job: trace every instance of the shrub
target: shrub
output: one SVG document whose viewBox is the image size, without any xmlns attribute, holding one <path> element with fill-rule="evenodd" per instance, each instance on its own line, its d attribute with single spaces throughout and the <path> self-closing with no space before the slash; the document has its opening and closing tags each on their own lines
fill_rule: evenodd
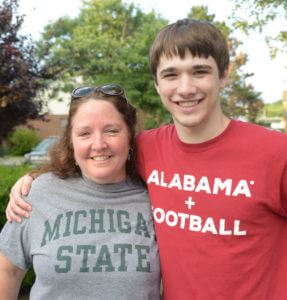
<svg viewBox="0 0 287 300">
<path fill-rule="evenodd" d="M 3 142 L 0 146 L 0 157 L 5 156 L 7 152 L 6 148 L 6 144 L 4 143 Z"/>
<path fill-rule="evenodd" d="M 0 179 L 1 177 L 0 184 L 0 229 L 2 228 L 6 221 L 5 213 L 5 209 L 8 202 L 10 189 L 17 180 L 19 178 L 26 173 L 31 169 L 31 167 L 27 165 L 17 166 L 4 166 L 0 165 Z"/>
<path fill-rule="evenodd" d="M 8 153 L 11 155 L 23 155 L 28 152 L 39 143 L 40 139 L 36 131 L 35 130 L 31 130 L 24 128 L 18 128 L 13 131 L 13 132 L 8 138 L 7 142 L 8 148 Z"/>
<path fill-rule="evenodd" d="M 17 166 L 0 166 L 0 179 L 1 177 L 0 184 L 0 231 L 6 222 L 5 209 L 7 205 L 9 197 L 10 190 L 13 185 L 19 177 L 30 171 L 31 167 L 27 165 Z M 26 275 L 22 283 L 21 290 L 25 292 L 29 290 L 34 281 L 34 273 L 31 268 Z"/>
</svg>

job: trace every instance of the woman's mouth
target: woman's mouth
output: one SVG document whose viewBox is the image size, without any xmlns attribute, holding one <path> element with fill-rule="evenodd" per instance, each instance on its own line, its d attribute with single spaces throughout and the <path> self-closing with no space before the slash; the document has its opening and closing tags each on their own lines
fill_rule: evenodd
<svg viewBox="0 0 287 300">
<path fill-rule="evenodd" d="M 97 156 L 91 157 L 92 160 L 97 161 L 103 161 L 108 160 L 111 156 L 106 155 L 104 156 Z"/>
</svg>

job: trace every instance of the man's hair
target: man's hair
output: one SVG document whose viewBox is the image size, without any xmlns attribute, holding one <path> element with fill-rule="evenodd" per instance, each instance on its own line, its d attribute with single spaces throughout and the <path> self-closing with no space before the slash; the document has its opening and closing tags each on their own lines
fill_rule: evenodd
<svg viewBox="0 0 287 300">
<path fill-rule="evenodd" d="M 213 57 L 216 62 L 219 72 L 219 77 L 222 78 L 226 69 L 229 67 L 229 51 L 226 39 L 220 30 L 210 23 L 206 21 L 202 21 L 191 19 L 183 19 L 166 26 L 159 31 L 151 47 L 149 57 L 152 74 L 156 82 L 156 76 L 160 58 L 164 55 L 169 58 L 175 55 L 184 58 L 187 51 L 188 51 L 194 56 L 209 58 L 209 56 Z"/>
</svg>

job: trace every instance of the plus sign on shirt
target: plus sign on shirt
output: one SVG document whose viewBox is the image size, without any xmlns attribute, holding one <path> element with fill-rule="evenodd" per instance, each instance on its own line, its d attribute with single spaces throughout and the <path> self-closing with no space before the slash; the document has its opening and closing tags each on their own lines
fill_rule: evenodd
<svg viewBox="0 0 287 300">
<path fill-rule="evenodd" d="M 191 209 L 194 204 L 195 206 L 195 202 L 193 200 L 192 202 L 192 197 L 188 197 L 188 200 L 185 201 L 186 206 L 187 204 L 188 209 Z"/>
</svg>

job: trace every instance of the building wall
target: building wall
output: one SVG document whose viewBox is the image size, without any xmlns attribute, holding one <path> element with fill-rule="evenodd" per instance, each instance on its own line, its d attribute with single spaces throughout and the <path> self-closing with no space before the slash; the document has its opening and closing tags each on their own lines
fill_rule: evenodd
<svg viewBox="0 0 287 300">
<path fill-rule="evenodd" d="M 61 135 L 66 125 L 67 119 L 67 115 L 48 115 L 45 117 L 45 121 L 43 120 L 32 120 L 28 121 L 26 127 L 35 129 L 38 133 L 38 134 L 41 139 L 46 138 L 50 136 L 57 136 Z"/>
</svg>

